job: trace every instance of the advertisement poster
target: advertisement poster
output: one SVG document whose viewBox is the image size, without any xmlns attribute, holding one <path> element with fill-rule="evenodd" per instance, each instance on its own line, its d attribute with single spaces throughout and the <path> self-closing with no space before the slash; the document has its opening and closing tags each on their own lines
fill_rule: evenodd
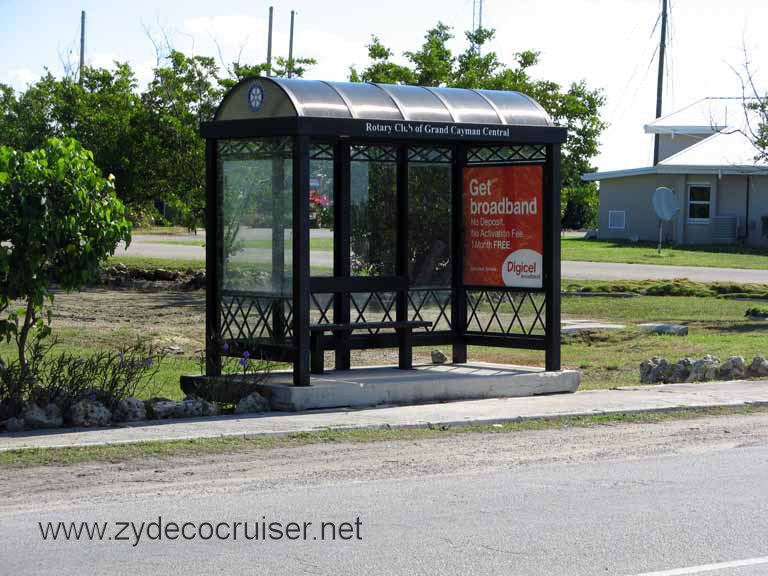
<svg viewBox="0 0 768 576">
<path fill-rule="evenodd" d="M 487 167 L 469 167 L 464 169 L 463 184 L 465 235 L 464 284 L 469 285 L 542 288 L 543 248 L 543 168 L 540 164 L 519 166 Z"/>
</svg>

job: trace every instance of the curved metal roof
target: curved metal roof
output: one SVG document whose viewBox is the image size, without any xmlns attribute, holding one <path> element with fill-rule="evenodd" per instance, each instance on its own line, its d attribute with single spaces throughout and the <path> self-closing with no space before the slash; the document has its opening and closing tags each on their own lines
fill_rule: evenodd
<svg viewBox="0 0 768 576">
<path fill-rule="evenodd" d="M 311 80 L 261 77 L 244 79 L 228 92 L 216 113 L 216 120 L 243 118 L 243 106 L 238 105 L 238 113 L 229 114 L 227 105 L 233 94 L 247 90 L 254 84 L 261 84 L 267 96 L 279 91 L 290 101 L 290 106 L 275 104 L 256 110 L 251 109 L 247 115 L 253 117 L 276 117 L 288 114 L 303 117 L 341 118 L 368 120 L 403 120 L 407 121 L 542 126 L 554 126 L 553 122 L 541 105 L 530 97 L 519 92 L 430 87 L 369 83 L 333 82 Z"/>
</svg>

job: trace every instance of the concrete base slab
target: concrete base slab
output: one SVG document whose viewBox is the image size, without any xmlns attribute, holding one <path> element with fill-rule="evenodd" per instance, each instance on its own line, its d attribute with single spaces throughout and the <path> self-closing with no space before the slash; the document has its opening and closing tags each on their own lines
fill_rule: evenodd
<svg viewBox="0 0 768 576">
<path fill-rule="evenodd" d="M 679 324 L 657 323 L 644 323 L 637 325 L 642 329 L 656 334 L 684 336 L 688 335 L 688 326 Z"/>
<path fill-rule="evenodd" d="M 459 400 L 528 396 L 576 392 L 580 382 L 580 372 L 571 370 L 549 372 L 536 368 L 476 362 L 464 364 L 427 365 L 405 370 L 389 367 L 368 367 L 311 376 L 311 387 L 292 386 L 290 373 L 273 373 L 269 379 L 255 388 L 269 399 L 274 410 L 295 411 L 348 407 L 429 403 Z"/>
</svg>

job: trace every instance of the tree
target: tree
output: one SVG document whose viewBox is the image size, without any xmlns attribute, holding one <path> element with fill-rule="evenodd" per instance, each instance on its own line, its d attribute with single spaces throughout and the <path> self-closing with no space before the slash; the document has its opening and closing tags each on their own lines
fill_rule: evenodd
<svg viewBox="0 0 768 576">
<path fill-rule="evenodd" d="M 744 126 L 740 130 L 752 143 L 755 148 L 755 163 L 768 161 L 768 93 L 760 89 L 756 83 L 752 66 L 746 45 L 743 50 L 744 54 L 743 70 L 735 71 L 741 83 L 744 114 Z"/>
<path fill-rule="evenodd" d="M 80 83 L 68 75 L 58 80 L 49 71 L 16 99 L 0 86 L 0 142 L 20 150 L 30 150 L 42 147 L 50 137 L 68 137 L 77 139 L 85 148 L 93 152 L 95 163 L 105 172 L 116 175 L 118 197 L 130 204 L 140 192 L 142 184 L 133 179 L 132 155 L 134 139 L 132 124 L 140 106 L 135 76 L 129 64 L 116 62 L 114 70 L 84 67 Z"/>
<path fill-rule="evenodd" d="M 18 121 L 18 103 L 14 91 L 10 86 L 0 83 L 0 142 L 9 145 L 15 145 L 21 138 L 19 122 Z"/>
<path fill-rule="evenodd" d="M 482 28 L 465 34 L 469 46 L 456 57 L 447 45 L 453 36 L 449 27 L 439 22 L 434 28 L 428 31 L 420 50 L 404 52 L 408 66 L 392 62 L 393 53 L 375 35 L 368 47 L 369 65 L 359 72 L 352 67 L 349 80 L 465 88 L 518 91 L 537 99 L 556 122 L 568 128 L 568 138 L 563 147 L 562 178 L 565 198 L 574 202 L 587 201 L 592 204 L 597 201 L 597 192 L 594 184 L 581 182 L 581 175 L 594 170 L 592 162 L 599 150 L 599 137 L 606 125 L 599 116 L 605 98 L 600 90 L 590 89 L 584 81 L 574 82 L 564 89 L 559 83 L 532 78 L 530 71 L 538 63 L 540 54 L 532 51 L 519 52 L 513 67 L 505 66 L 494 51 L 480 49 L 494 38 L 494 31 Z M 574 205 L 566 214 L 590 214 Z M 568 222 L 572 225 L 583 226 L 590 222 Z M 569 194 L 569 189 L 579 188 L 579 193 Z"/>
<path fill-rule="evenodd" d="M 97 274 L 101 262 L 112 254 L 120 241 L 130 241 L 130 225 L 125 216 L 125 208 L 116 196 L 112 176 L 105 179 L 93 160 L 93 155 L 73 139 L 49 139 L 42 148 L 27 152 L 21 152 L 7 146 L 0 147 L 0 238 L 0 315 L 0 338 L 15 341 L 21 376 L 9 394 L 12 400 L 21 401 L 24 385 L 30 381 L 27 351 L 30 334 L 35 330 L 37 337 L 44 337 L 49 329 L 44 320 L 44 304 L 53 300 L 52 285 L 56 284 L 64 290 L 74 290 L 81 287 Z M 10 309 L 17 300 L 24 304 L 20 310 Z"/>
<path fill-rule="evenodd" d="M 155 68 L 154 77 L 147 89 L 141 96 L 142 110 L 135 123 L 135 175 L 143 184 L 141 200 L 145 203 L 161 200 L 175 211 L 178 220 L 192 229 L 200 222 L 205 201 L 204 181 L 205 167 L 204 141 L 199 134 L 199 124 L 212 118 L 221 95 L 218 85 L 217 68 L 212 58 L 186 55 L 172 50 L 167 65 Z"/>
</svg>

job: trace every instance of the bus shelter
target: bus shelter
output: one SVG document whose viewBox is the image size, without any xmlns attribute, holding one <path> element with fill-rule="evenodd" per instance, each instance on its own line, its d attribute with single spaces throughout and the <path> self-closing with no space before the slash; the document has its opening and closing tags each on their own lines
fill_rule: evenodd
<svg viewBox="0 0 768 576">
<path fill-rule="evenodd" d="M 450 346 L 453 363 L 467 363 L 467 345 L 545 350 L 546 371 L 560 370 L 560 148 L 567 135 L 531 97 L 514 92 L 255 77 L 242 80 L 226 94 L 213 120 L 200 127 L 206 142 L 207 181 L 206 240 L 207 273 L 206 322 L 207 376 L 220 376 L 223 356 L 249 356 L 293 364 L 293 385 L 309 386 L 311 374 L 325 371 L 325 351 L 333 351 L 335 370 L 351 369 L 350 354 L 354 349 L 397 348 L 400 368 L 411 368 L 413 346 Z"/>
</svg>

